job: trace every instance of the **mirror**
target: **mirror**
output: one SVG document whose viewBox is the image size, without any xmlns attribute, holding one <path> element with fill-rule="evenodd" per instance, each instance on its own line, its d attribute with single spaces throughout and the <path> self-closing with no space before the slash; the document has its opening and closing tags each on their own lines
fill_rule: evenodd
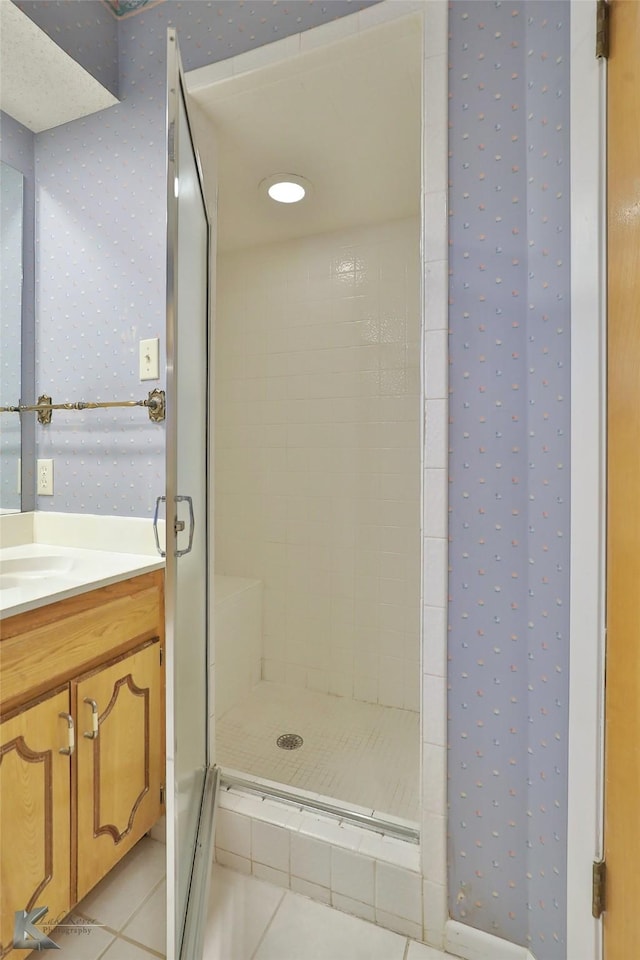
<svg viewBox="0 0 640 960">
<path fill-rule="evenodd" d="M 0 303 L 0 406 L 35 403 L 35 347 L 36 225 L 34 212 L 37 182 L 34 166 L 36 143 L 42 151 L 46 140 L 38 141 L 39 135 L 58 125 L 85 117 L 116 104 L 117 98 L 65 51 L 25 13 L 13 3 L 0 2 L 0 139 L 2 162 L 0 166 L 1 212 Z M 35 510 L 36 419 L 34 414 L 0 413 L 0 513 Z"/>
<path fill-rule="evenodd" d="M 5 163 L 0 163 L 0 364 L 0 406 L 18 405 L 21 395 L 23 272 L 23 212 L 24 178 L 21 172 Z M 21 443 L 20 415 L 13 413 L 1 414 L 0 425 L 0 513 L 15 513 L 21 510 L 20 479 Z"/>
</svg>

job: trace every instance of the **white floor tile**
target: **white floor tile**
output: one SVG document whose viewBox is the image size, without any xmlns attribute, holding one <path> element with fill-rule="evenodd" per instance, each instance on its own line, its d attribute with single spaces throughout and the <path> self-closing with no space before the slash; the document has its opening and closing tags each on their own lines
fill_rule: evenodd
<svg viewBox="0 0 640 960">
<path fill-rule="evenodd" d="M 126 925 L 122 931 L 123 935 L 135 941 L 144 946 L 163 954 L 166 952 L 166 900 L 167 896 L 166 883 L 163 882 Z"/>
<path fill-rule="evenodd" d="M 217 864 L 213 866 L 210 906 L 204 938 L 204 951 L 203 960 L 251 960 L 256 948 L 284 895 L 283 890 L 254 878 L 240 875 Z"/>
<path fill-rule="evenodd" d="M 225 714 L 216 725 L 217 760 L 222 766 L 414 821 L 419 819 L 419 713 L 333 696 L 313 690 L 264 681 L 256 686 L 250 695 Z M 303 737 L 304 745 L 297 750 L 284 750 L 276 746 L 276 738 L 283 733 L 297 733 Z"/>
<path fill-rule="evenodd" d="M 99 960 L 150 960 L 158 955 L 146 951 L 146 950 L 118 937 Z"/>
<path fill-rule="evenodd" d="M 255 954 L 255 960 L 351 960 L 403 960 L 407 939 L 398 935 L 294 894 L 287 893 Z"/>
<path fill-rule="evenodd" d="M 410 941 L 408 950 L 406 960 L 449 960 L 449 956 L 442 952 L 434 948 L 418 942 Z"/>
<path fill-rule="evenodd" d="M 104 924 L 116 931 L 120 931 L 157 885 L 164 878 L 166 871 L 166 846 L 160 842 L 144 837 L 134 848 L 97 886 L 77 907 L 76 911 L 83 916 Z"/>
<path fill-rule="evenodd" d="M 66 960 L 97 960 L 114 939 L 112 934 L 98 926 L 94 927 L 81 926 L 87 924 L 86 920 L 74 913 L 64 920 L 64 926 L 59 926 L 50 938 L 58 944 Z"/>
</svg>

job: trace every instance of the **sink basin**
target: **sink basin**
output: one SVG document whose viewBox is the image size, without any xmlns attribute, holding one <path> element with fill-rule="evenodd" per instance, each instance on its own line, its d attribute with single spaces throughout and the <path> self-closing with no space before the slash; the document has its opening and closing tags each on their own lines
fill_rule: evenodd
<svg viewBox="0 0 640 960">
<path fill-rule="evenodd" d="M 20 581 L 46 578 L 68 573 L 74 567 L 74 558 L 66 556 L 36 556 L 8 559 L 0 561 L 0 580 L 9 580 L 14 581 L 9 585 L 16 586 Z"/>
</svg>

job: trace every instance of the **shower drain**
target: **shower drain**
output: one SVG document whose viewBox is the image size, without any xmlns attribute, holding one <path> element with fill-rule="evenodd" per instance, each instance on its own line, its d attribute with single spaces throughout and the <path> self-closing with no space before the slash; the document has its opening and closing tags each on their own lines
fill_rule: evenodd
<svg viewBox="0 0 640 960">
<path fill-rule="evenodd" d="M 293 750 L 297 749 L 303 745 L 303 738 L 297 734 L 287 733 L 289 734 L 284 734 L 278 737 L 276 743 L 279 748 L 287 750 Z"/>
</svg>

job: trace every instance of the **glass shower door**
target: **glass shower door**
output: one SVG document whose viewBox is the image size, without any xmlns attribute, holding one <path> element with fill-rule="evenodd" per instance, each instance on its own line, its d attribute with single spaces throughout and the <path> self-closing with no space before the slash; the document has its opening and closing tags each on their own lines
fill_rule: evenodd
<svg viewBox="0 0 640 960">
<path fill-rule="evenodd" d="M 209 447 L 208 418 L 209 394 L 209 270 L 211 229 L 189 119 L 175 31 L 168 31 L 167 144 L 167 471 L 166 482 L 167 554 L 166 574 L 167 688 L 167 852 L 168 864 L 167 957 L 195 959 L 201 955 L 200 938 L 212 852 L 215 776 L 209 762 L 208 707 L 209 508 L 207 491 Z"/>
</svg>

